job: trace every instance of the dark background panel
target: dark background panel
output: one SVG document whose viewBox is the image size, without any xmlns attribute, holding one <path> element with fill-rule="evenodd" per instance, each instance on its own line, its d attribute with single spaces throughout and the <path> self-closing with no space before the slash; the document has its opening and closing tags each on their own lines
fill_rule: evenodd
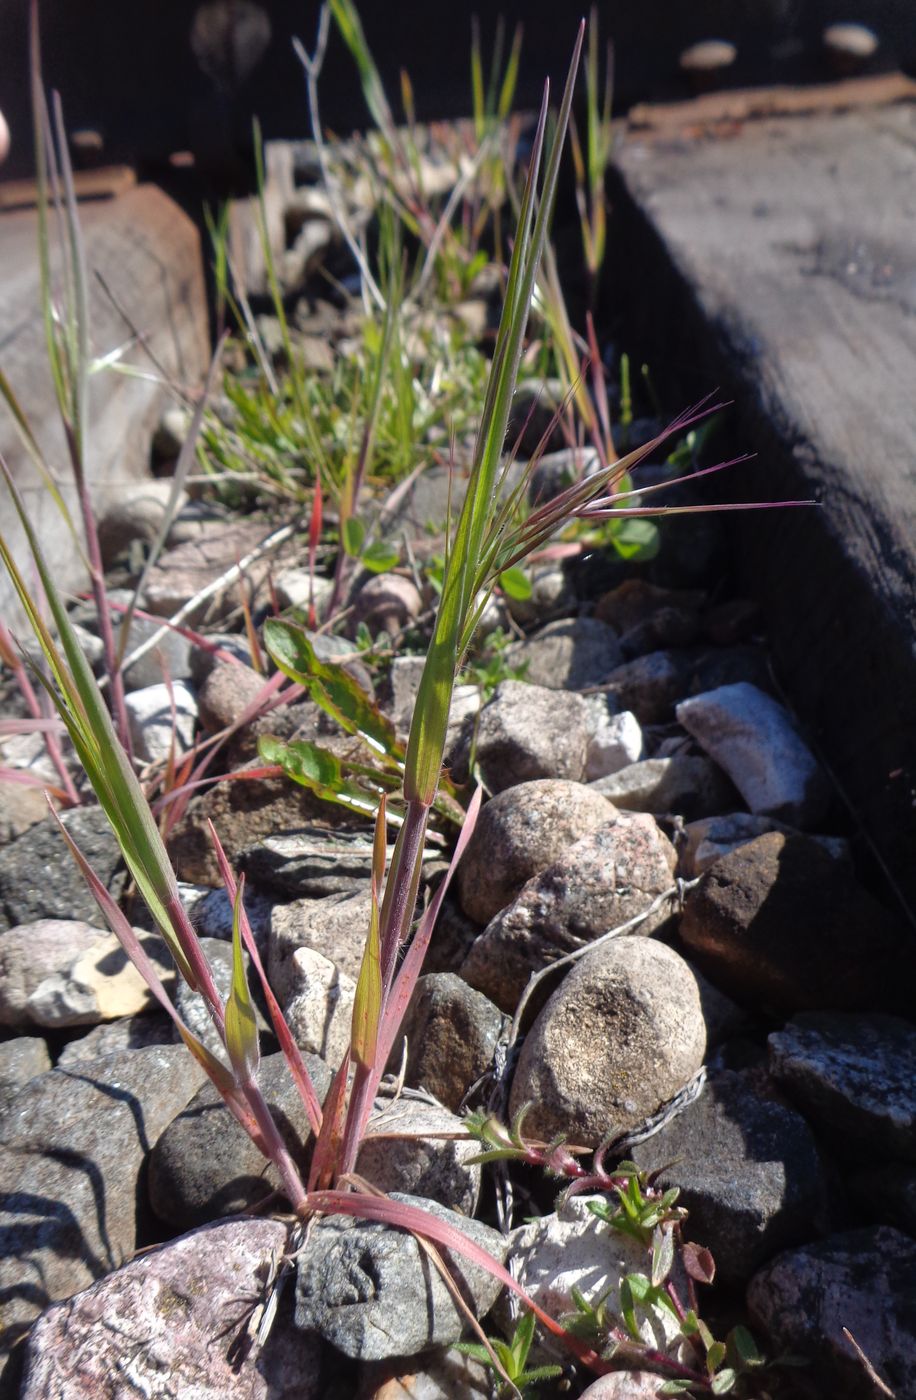
<svg viewBox="0 0 916 1400">
<path fill-rule="evenodd" d="M 105 160 L 155 165 L 180 148 L 194 151 L 202 168 L 232 174 L 250 148 L 251 117 L 257 113 L 268 137 L 299 137 L 309 134 L 302 75 L 290 45 L 293 34 L 313 45 L 319 7 L 311 0 L 263 0 L 258 9 L 269 18 L 270 42 L 250 73 L 206 73 L 192 51 L 190 32 L 199 7 L 191 0 L 43 0 L 41 22 L 46 82 L 61 91 L 69 128 L 96 128 L 105 138 Z M 640 4 L 600 2 L 601 33 L 616 42 L 616 104 L 687 94 L 677 68 L 678 53 L 688 44 L 710 35 L 732 39 L 740 51 L 729 81 L 733 84 L 813 81 L 826 76 L 818 36 L 826 23 L 847 18 L 871 24 L 883 41 L 875 67 L 907 65 L 916 58 L 916 6 L 912 0 L 663 0 L 640 0 Z M 583 6 L 559 0 L 454 1 L 446 6 L 423 0 L 364 0 L 362 22 L 393 101 L 401 66 L 410 72 L 421 118 L 456 116 L 468 112 L 471 15 L 480 12 L 485 51 L 490 50 L 500 10 L 510 28 L 520 20 L 525 27 L 519 105 L 535 105 L 545 75 L 561 79 Z M 0 0 L 0 103 L 13 133 L 12 153 L 2 173 L 7 178 L 31 170 L 27 76 L 27 0 Z M 322 110 L 325 123 L 344 132 L 365 122 L 365 111 L 352 62 L 335 33 L 330 44 L 322 87 Z M 223 0 L 238 21 L 249 0 Z"/>
</svg>

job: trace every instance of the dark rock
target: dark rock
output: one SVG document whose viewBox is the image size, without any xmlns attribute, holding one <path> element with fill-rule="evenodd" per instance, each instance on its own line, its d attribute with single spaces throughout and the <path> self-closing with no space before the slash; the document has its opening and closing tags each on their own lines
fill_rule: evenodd
<svg viewBox="0 0 916 1400">
<path fill-rule="evenodd" d="M 676 610 L 695 614 L 702 604 L 705 595 L 697 591 L 686 591 L 661 588 L 641 578 L 631 578 L 603 595 L 595 604 L 594 616 L 611 626 L 621 636 L 649 621 L 661 610 Z"/>
<path fill-rule="evenodd" d="M 689 1210 L 688 1236 L 709 1248 L 715 1258 L 717 1278 L 729 1284 L 744 1284 L 762 1264 L 780 1250 L 811 1238 L 821 1223 L 826 1186 L 814 1138 L 804 1119 L 790 1108 L 758 1095 L 745 1077 L 728 1071 L 711 1075 L 698 1098 L 645 1142 L 632 1148 L 629 1154 L 642 1170 L 666 1169 L 658 1179 L 660 1189 L 681 1188 L 679 1203 Z"/>
<path fill-rule="evenodd" d="M 368 833 L 339 831 L 314 826 L 295 831 L 289 831 L 267 836 L 244 852 L 240 861 L 241 867 L 250 879 L 288 896 L 318 898 L 331 895 L 356 893 L 371 878 L 372 846 Z"/>
<path fill-rule="evenodd" d="M 132 1261 L 69 1301 L 49 1308 L 31 1333 L 22 1400 L 125 1400 L 128 1395 L 156 1396 L 156 1400 L 318 1400 L 326 1393 L 321 1374 L 321 1343 L 292 1325 L 288 1303 L 281 1302 L 266 1348 L 244 1349 L 245 1326 L 256 1321 L 265 1286 L 290 1243 L 289 1227 L 277 1219 L 236 1219 L 208 1226 Z"/>
<path fill-rule="evenodd" d="M 450 896 L 446 896 L 440 909 L 424 964 L 424 971 L 428 974 L 457 972 L 473 943 L 481 931 L 480 925 L 466 917 Z"/>
<path fill-rule="evenodd" d="M 149 1168 L 149 1196 L 154 1211 L 163 1220 L 183 1231 L 215 1219 L 252 1209 L 281 1187 L 276 1172 L 226 1106 L 215 1087 L 208 1080 L 164 1131 L 151 1153 Z M 263 1057 L 258 1082 L 298 1166 L 305 1170 L 309 1126 L 306 1112 L 282 1053 Z M 330 1070 L 316 1056 L 304 1056 L 320 1101 L 330 1085 Z"/>
<path fill-rule="evenodd" d="M 620 666 L 608 676 L 604 688 L 621 710 L 632 710 L 642 724 L 664 723 L 672 719 L 675 703 L 691 695 L 741 681 L 750 681 L 764 691 L 770 689 L 766 655 L 760 647 L 736 646 L 729 648 L 691 648 L 660 650 L 639 657 Z"/>
<path fill-rule="evenodd" d="M 916 1164 L 916 1026 L 900 1018 L 883 1015 L 859 1015 L 825 1012 L 800 1015 L 769 1037 L 770 1071 L 814 1125 L 847 1154 L 882 1154 Z"/>
<path fill-rule="evenodd" d="M 614 808 L 605 798 L 583 784 L 555 779 L 543 779 L 505 788 L 484 806 L 456 876 L 458 896 L 465 914 L 484 925 L 516 897 L 524 883 L 560 858 L 572 843 L 614 816 Z"/>
<path fill-rule="evenodd" d="M 364 1360 L 381 1360 L 394 1355 L 408 1356 L 458 1340 L 466 1323 L 437 1271 L 408 1232 L 350 1218 L 323 1217 L 312 1232 L 308 1249 L 297 1260 L 296 1325 L 318 1333 L 347 1356 Z M 456 1252 L 439 1247 L 468 1305 L 478 1318 L 488 1312 L 502 1285 L 488 1272 Z M 421 1198 L 397 1194 L 392 1199 L 424 1211 L 456 1228 L 502 1263 L 508 1242 L 495 1230 Z"/>
<path fill-rule="evenodd" d="M 764 835 L 721 858 L 707 870 L 699 886 L 688 894 L 680 927 L 681 936 L 711 979 L 737 1001 L 756 1009 L 775 1009 L 786 1012 L 823 1008 L 884 1010 L 912 1006 L 914 975 L 906 930 L 856 882 L 851 870 L 808 837 L 775 833 Z"/>
<path fill-rule="evenodd" d="M 483 994 L 473 989 L 461 978 L 452 973 L 423 975 L 418 981 L 399 1033 L 392 1059 L 392 1069 L 398 1069 L 401 1043 L 406 1036 L 408 1049 L 404 1082 L 415 1088 L 425 1089 L 454 1111 L 458 1110 L 467 1092 L 490 1065 L 504 1024 L 503 1014 Z"/>
<path fill-rule="evenodd" d="M 524 1042 L 512 1085 L 509 1111 L 513 1116 L 527 1103 L 533 1104 L 525 1120 L 527 1132 L 548 1141 L 561 1133 L 574 1143 L 593 1146 L 642 1124 L 687 1085 L 703 1063 L 706 1035 L 698 988 L 691 969 L 674 951 L 653 939 L 621 936 L 582 958 L 546 1004 Z"/>
<path fill-rule="evenodd" d="M 780 1255 L 755 1276 L 748 1289 L 748 1304 L 754 1324 L 767 1329 L 775 1353 L 787 1352 L 807 1358 L 811 1367 L 794 1373 L 811 1394 L 845 1400 L 873 1400 L 879 1392 L 844 1331 L 849 1330 L 885 1386 L 901 1400 L 913 1395 L 913 1378 L 916 1373 L 916 1318 L 912 1301 L 916 1293 L 916 1241 L 891 1228 L 882 1227 L 852 1230 Z"/>
<path fill-rule="evenodd" d="M 98 918 L 98 906 L 81 877 L 54 818 L 49 817 L 37 823 L 0 851 L 0 930 L 45 918 L 79 919 L 92 923 Z M 115 899 L 119 899 L 125 887 L 127 878 L 120 851 L 101 807 L 74 808 L 62 815 L 62 820 L 96 874 Z"/>
<path fill-rule="evenodd" d="M 302 787 L 284 778 L 259 778 L 217 784 L 192 804 L 169 836 L 167 847 L 177 874 L 182 880 L 215 888 L 222 884 L 207 824 L 212 819 L 231 865 L 235 866 L 242 852 L 264 837 L 281 831 L 300 828 L 311 820 L 329 817 L 329 806 Z M 256 760 L 250 767 L 261 766 Z"/>
<path fill-rule="evenodd" d="M 0 1295 L 4 1299 L 0 1352 L 5 1354 L 48 1303 L 65 1298 L 119 1267 L 135 1250 L 139 1174 L 145 1158 L 171 1119 L 182 1109 L 203 1078 L 203 1071 L 183 1047 L 168 1046 L 128 1052 L 51 1071 L 32 1080 L 15 1099 L 0 1126 L 0 1189 L 4 1251 L 0 1264 Z"/>
<path fill-rule="evenodd" d="M 866 1217 L 869 1223 L 890 1225 L 916 1238 L 916 1167 L 908 1164 L 875 1160 L 865 1153 L 860 1167 L 851 1173 L 848 1182 L 850 1193 L 862 1215 Z"/>
<path fill-rule="evenodd" d="M 622 654 L 616 633 L 604 623 L 588 616 L 551 622 L 522 642 L 513 643 L 506 651 L 506 660 L 513 666 L 526 665 L 525 678 L 530 684 L 551 689 L 577 690 L 603 683 L 621 662 Z"/>
<path fill-rule="evenodd" d="M 531 974 L 647 909 L 657 895 L 671 886 L 675 858 L 673 849 L 651 816 L 621 813 L 569 847 L 564 857 L 525 884 L 514 902 L 496 916 L 471 947 L 459 974 L 511 1015 Z M 664 906 L 640 925 L 640 933 L 648 934 L 670 916 Z"/>
<path fill-rule="evenodd" d="M 699 876 L 722 856 L 771 831 L 781 831 L 788 836 L 800 834 L 791 827 L 771 818 L 738 811 L 690 822 L 686 826 L 685 839 L 679 850 L 679 866 L 681 875 L 687 879 Z M 816 840 L 835 860 L 849 860 L 849 843 L 844 837 L 812 835 L 811 839 Z"/>
</svg>

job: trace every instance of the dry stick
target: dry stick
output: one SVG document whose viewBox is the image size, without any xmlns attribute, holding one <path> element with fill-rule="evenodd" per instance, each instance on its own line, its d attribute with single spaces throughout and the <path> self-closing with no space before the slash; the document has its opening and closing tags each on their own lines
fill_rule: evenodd
<svg viewBox="0 0 916 1400">
<path fill-rule="evenodd" d="M 890 1397 L 890 1400 L 895 1400 L 895 1394 L 883 1380 L 876 1371 L 866 1354 L 849 1329 L 845 1325 L 842 1329 L 844 1335 L 852 1346 L 872 1382 L 883 1396 Z"/>
<path fill-rule="evenodd" d="M 150 651 L 172 630 L 193 613 L 200 604 L 216 594 L 223 588 L 236 581 L 250 565 L 291 537 L 297 529 L 297 524 L 293 523 L 278 528 L 257 546 L 217 578 L 196 593 L 153 634 L 124 658 L 122 669 L 127 669 Z M 103 688 L 107 678 L 103 677 L 99 683 Z"/>
<path fill-rule="evenodd" d="M 300 40 L 293 38 L 293 48 L 303 67 L 306 79 L 307 98 L 314 140 L 323 182 L 334 220 L 358 267 L 365 287 L 380 310 L 385 311 L 386 301 L 369 268 L 364 255 L 351 228 L 342 203 L 337 197 L 328 163 L 321 127 L 318 100 L 318 81 L 324 62 L 329 30 L 330 12 L 327 5 L 322 5 L 315 54 L 310 57 Z"/>
<path fill-rule="evenodd" d="M 496 145 L 493 135 L 485 137 L 471 163 L 464 172 L 460 173 L 428 244 L 423 266 L 413 293 L 415 299 L 419 300 L 433 272 L 436 257 L 447 233 L 456 209 L 466 190 L 479 172 L 485 158 Z"/>
</svg>

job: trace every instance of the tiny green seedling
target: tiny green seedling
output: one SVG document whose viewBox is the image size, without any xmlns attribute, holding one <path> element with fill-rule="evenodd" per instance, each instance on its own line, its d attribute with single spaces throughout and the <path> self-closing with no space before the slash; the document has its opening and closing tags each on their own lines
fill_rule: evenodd
<svg viewBox="0 0 916 1400">
<path fill-rule="evenodd" d="M 493 1352 L 501 1367 L 503 1375 L 497 1386 L 497 1396 L 515 1395 L 523 1396 L 548 1380 L 555 1379 L 564 1372 L 560 1365 L 548 1364 L 528 1368 L 527 1361 L 536 1333 L 536 1320 L 533 1313 L 525 1311 L 514 1328 L 508 1341 L 498 1337 L 488 1337 L 488 1347 L 481 1343 L 459 1343 L 456 1349 L 489 1367 L 493 1367 Z"/>
</svg>

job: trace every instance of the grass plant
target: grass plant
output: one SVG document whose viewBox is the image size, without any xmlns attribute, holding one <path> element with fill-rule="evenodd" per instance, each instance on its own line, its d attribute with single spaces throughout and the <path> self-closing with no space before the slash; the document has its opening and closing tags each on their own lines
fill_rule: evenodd
<svg viewBox="0 0 916 1400">
<path fill-rule="evenodd" d="M 369 759 L 332 768 L 321 749 L 262 741 L 261 758 L 374 821 L 371 914 L 356 991 L 349 1047 L 322 1103 L 269 985 L 245 911 L 243 889 L 213 832 L 221 875 L 234 912 L 232 983 L 224 1000 L 180 898 L 177 879 L 130 753 L 117 655 L 86 480 L 88 330 L 83 263 L 75 198 L 67 167 L 59 108 L 54 111 L 62 171 L 57 172 L 50 123 L 39 95 L 36 102 L 42 217 L 42 267 L 49 354 L 81 505 L 87 557 L 108 659 L 107 697 L 88 665 L 49 564 L 5 462 L 0 466 L 47 603 L 48 621 L 0 532 L 0 554 L 47 668 L 37 674 L 117 840 L 129 872 L 186 983 L 203 998 L 225 1054 L 217 1057 L 185 1026 L 125 917 L 61 823 L 61 831 L 111 928 L 234 1115 L 277 1171 L 297 1221 L 340 1212 L 411 1231 L 441 1268 L 440 1249 L 452 1250 L 496 1275 L 581 1362 L 600 1372 L 612 1365 L 600 1339 L 546 1315 L 503 1268 L 453 1226 L 378 1193 L 355 1174 L 374 1103 L 453 873 L 473 830 L 481 793 L 461 804 L 441 773 L 451 698 L 483 610 L 499 583 L 575 519 L 593 523 L 664 513 L 664 507 L 619 504 L 634 465 L 671 436 L 710 413 L 707 403 L 682 416 L 649 443 L 613 461 L 609 429 L 596 408 L 591 421 L 603 444 L 601 467 L 546 502 L 522 511 L 528 476 L 510 485 L 504 448 L 530 312 L 543 266 L 585 28 L 579 30 L 556 120 L 549 126 L 547 90 L 540 108 L 503 286 L 501 316 L 475 428 L 466 495 L 446 540 L 439 597 L 408 739 L 402 748 L 390 724 L 342 668 L 319 660 L 304 628 L 279 618 L 265 625 L 263 646 L 282 677 L 308 693 L 366 746 Z M 260 383 L 234 405 L 245 416 L 248 449 L 266 423 L 276 490 L 311 503 L 309 563 L 314 570 L 329 498 L 334 506 L 337 560 L 332 609 L 344 600 L 354 561 L 366 563 L 373 532 L 361 524 L 361 498 L 369 474 L 379 470 L 387 413 L 398 419 L 392 435 L 403 445 L 417 432 L 417 389 L 406 369 L 399 322 L 407 295 L 399 239 L 392 222 L 380 271 L 366 297 L 364 393 L 353 393 L 342 458 L 332 459 L 318 408 L 331 406 L 300 366 L 285 321 L 284 346 L 289 371 L 282 388 L 259 349 Z M 381 161 L 398 198 L 399 214 L 431 248 L 441 223 L 425 203 L 416 161 L 396 128 L 351 0 L 331 0 L 331 11 L 359 65 L 367 102 L 381 132 Z M 264 991 L 275 1032 L 301 1096 L 314 1139 L 309 1171 L 302 1175 L 258 1086 L 258 1035 L 246 969 L 246 955 Z M 637 1202 L 630 1174 L 608 1174 L 598 1159 L 592 1176 L 637 1212 L 639 1229 L 652 1232 L 651 1286 L 666 1297 L 672 1203 L 640 1181 Z M 526 1143 L 518 1123 L 508 1132 L 472 1122 L 489 1155 L 521 1155 L 554 1171 L 583 1177 L 571 1149 Z M 457 832 L 449 871 L 419 919 L 417 908 L 423 858 L 435 814 Z M 515 43 L 503 79 L 490 78 L 490 97 L 481 98 L 480 58 L 475 59 L 476 122 L 486 140 L 491 121 L 503 117 L 518 61 Z M 536 1378 L 525 1368 L 534 1324 L 526 1322 L 504 1356 L 482 1337 L 481 1344 L 512 1391 Z M 701 1331 L 706 1372 L 654 1356 L 649 1359 L 689 1388 L 723 1394 L 721 1367 Z M 58 208 L 65 233 L 66 307 L 59 315 L 52 289 L 48 216 Z M 284 682 L 274 676 L 257 702 L 276 703 Z M 300 454 L 309 464 L 301 479 L 294 478 L 286 458 Z M 40 95 L 37 37 L 33 40 L 33 80 Z M 279 310 L 283 300 L 274 276 L 270 291 Z M 398 829 L 388 862 L 388 825 Z M 204 424 L 204 441 L 214 450 L 213 428 Z M 2 380 L 4 395 L 16 413 L 16 398 Z M 22 436 L 38 451 L 21 413 Z M 4 636 L 2 647 L 16 663 L 11 641 Z M 199 781 L 200 764 L 186 780 Z"/>
</svg>

